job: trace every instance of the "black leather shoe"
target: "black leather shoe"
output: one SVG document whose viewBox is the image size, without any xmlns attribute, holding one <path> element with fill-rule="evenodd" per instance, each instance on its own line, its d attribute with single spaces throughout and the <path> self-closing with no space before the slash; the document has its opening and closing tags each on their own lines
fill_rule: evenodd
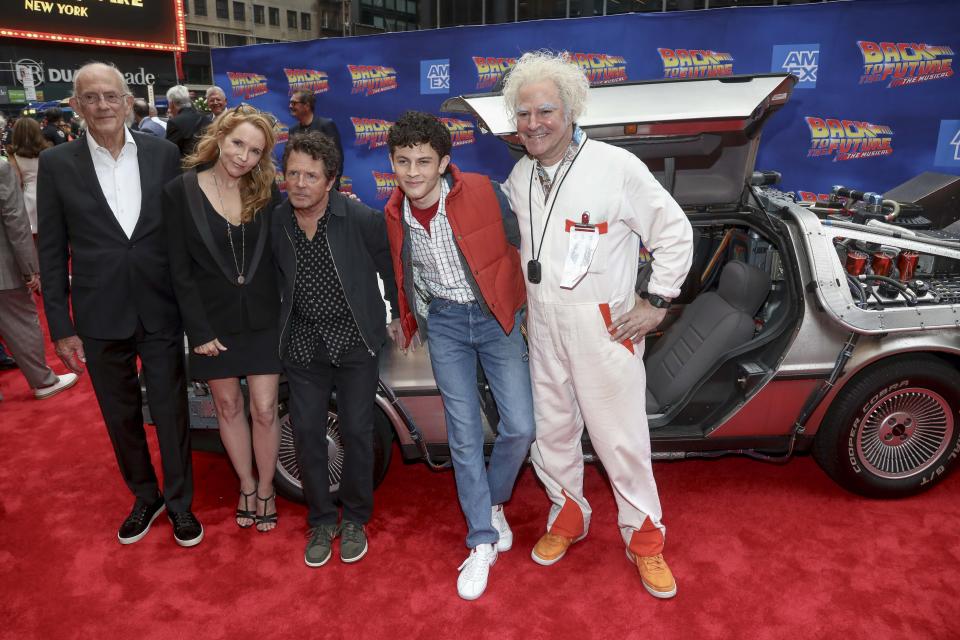
<svg viewBox="0 0 960 640">
<path fill-rule="evenodd" d="M 137 499 L 131 512 L 121 526 L 118 532 L 118 539 L 121 544 L 132 544 L 140 540 L 146 535 L 155 519 L 163 512 L 165 505 L 163 498 L 159 495 L 153 502 L 149 504 Z"/>
<path fill-rule="evenodd" d="M 13 369 L 18 368 L 18 366 L 15 359 L 9 356 L 0 358 L 0 370 L 9 370 Z"/>
<path fill-rule="evenodd" d="M 201 524 L 191 511 L 177 513 L 169 512 L 168 517 L 173 527 L 175 540 L 179 546 L 186 547 L 190 547 L 199 544 L 203 538 L 204 532 Z"/>
</svg>

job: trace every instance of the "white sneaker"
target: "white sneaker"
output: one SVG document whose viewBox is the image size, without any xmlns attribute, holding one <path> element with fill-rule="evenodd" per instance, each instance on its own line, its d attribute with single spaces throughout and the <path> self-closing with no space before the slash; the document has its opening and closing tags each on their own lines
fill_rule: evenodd
<svg viewBox="0 0 960 640">
<path fill-rule="evenodd" d="M 36 399 L 45 399 L 53 396 L 60 392 L 73 386 L 78 380 L 77 374 L 71 372 L 59 376 L 57 382 L 52 385 L 34 390 L 34 395 Z"/>
<path fill-rule="evenodd" d="M 502 552 L 509 551 L 512 547 L 513 537 L 513 533 L 506 519 L 502 505 L 494 505 L 492 509 L 491 519 L 493 528 L 498 531 L 499 537 L 497 545 L 497 551 Z"/>
<path fill-rule="evenodd" d="M 497 550 L 494 544 L 481 544 L 472 550 L 469 556 L 459 567 L 460 574 L 457 581 L 458 596 L 466 600 L 475 600 L 483 594 L 487 585 L 489 569 L 497 560 Z"/>
</svg>

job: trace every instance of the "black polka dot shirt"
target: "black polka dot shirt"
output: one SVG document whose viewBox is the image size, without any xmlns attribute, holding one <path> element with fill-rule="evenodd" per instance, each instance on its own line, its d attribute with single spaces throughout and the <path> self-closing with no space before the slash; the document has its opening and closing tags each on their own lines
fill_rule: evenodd
<svg viewBox="0 0 960 640">
<path fill-rule="evenodd" d="M 295 364 L 306 367 L 317 356 L 327 355 L 332 364 L 337 365 L 343 355 L 364 344 L 347 301 L 332 258 L 327 240 L 327 222 L 331 214 L 329 208 L 319 220 L 316 233 L 311 241 L 298 224 L 294 225 L 297 266 L 291 320 L 291 332 L 286 358 Z M 327 353 L 317 353 L 322 347 Z"/>
</svg>

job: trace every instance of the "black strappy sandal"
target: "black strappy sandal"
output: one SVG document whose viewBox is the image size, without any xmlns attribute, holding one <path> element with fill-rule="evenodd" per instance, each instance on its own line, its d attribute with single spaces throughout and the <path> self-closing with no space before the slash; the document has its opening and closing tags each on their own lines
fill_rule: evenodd
<svg viewBox="0 0 960 640">
<path fill-rule="evenodd" d="M 278 514 L 275 510 L 274 514 L 259 514 L 255 515 L 255 523 L 257 526 L 257 531 L 261 533 L 267 533 L 273 529 L 261 529 L 259 525 L 268 524 L 272 524 L 276 525 L 278 521 Z M 269 500 L 274 500 L 275 508 L 276 510 L 276 492 L 275 492 L 266 498 L 261 498 L 258 493 L 256 500 L 264 502 L 264 511 L 266 511 Z"/>
<path fill-rule="evenodd" d="M 248 497 L 258 496 L 257 489 L 255 486 L 254 492 L 244 493 L 241 488 L 240 494 L 243 499 L 243 509 L 237 508 L 235 515 L 235 519 L 244 518 L 254 521 L 249 524 L 241 524 L 237 522 L 238 526 L 243 529 L 249 528 L 257 522 L 256 510 L 249 510 Z"/>
</svg>

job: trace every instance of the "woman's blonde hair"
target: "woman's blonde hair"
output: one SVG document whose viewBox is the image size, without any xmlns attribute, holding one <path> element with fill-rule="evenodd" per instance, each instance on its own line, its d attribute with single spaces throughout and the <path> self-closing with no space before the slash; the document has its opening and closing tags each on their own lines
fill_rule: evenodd
<svg viewBox="0 0 960 640">
<path fill-rule="evenodd" d="M 250 171 L 240 178 L 240 190 L 243 207 L 241 213 L 241 222 L 250 222 L 257 211 L 263 208 L 271 199 L 276 173 L 272 154 L 275 141 L 274 120 L 270 114 L 266 114 L 249 105 L 241 105 L 225 112 L 211 123 L 197 145 L 195 152 L 183 160 L 184 169 L 212 163 L 218 160 L 220 152 L 219 147 L 221 140 L 243 123 L 251 124 L 263 133 L 265 140 L 264 148 L 258 164 Z"/>
</svg>

